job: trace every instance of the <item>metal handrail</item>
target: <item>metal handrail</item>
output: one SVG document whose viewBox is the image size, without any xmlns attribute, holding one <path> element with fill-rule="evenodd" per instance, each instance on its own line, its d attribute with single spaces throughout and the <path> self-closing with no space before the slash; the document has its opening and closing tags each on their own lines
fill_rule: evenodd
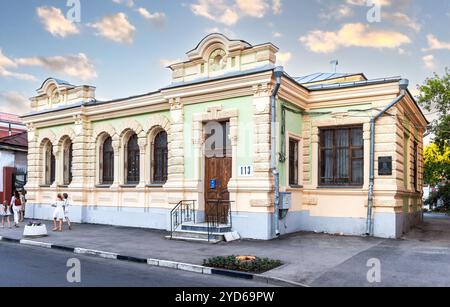
<svg viewBox="0 0 450 307">
<path fill-rule="evenodd" d="M 209 200 L 206 202 L 211 203 L 216 203 L 216 210 L 215 215 L 210 215 L 206 216 L 207 222 L 208 241 L 210 241 L 212 236 L 213 230 L 214 229 L 221 225 L 224 225 L 230 227 L 231 229 L 233 224 L 232 221 L 232 211 L 231 204 L 235 202 L 234 201 L 222 200 Z M 229 205 L 226 213 L 224 212 L 219 212 L 219 208 L 221 204 L 225 204 L 225 203 Z M 225 216 L 227 219 L 226 223 L 222 221 Z M 224 213 L 222 214 L 219 213 Z"/>
<path fill-rule="evenodd" d="M 171 232 L 170 236 L 173 240 L 173 233 L 183 224 L 187 222 L 191 222 L 196 223 L 196 211 L 195 207 L 196 201 L 194 200 L 182 200 L 172 209 L 170 214 Z"/>
</svg>

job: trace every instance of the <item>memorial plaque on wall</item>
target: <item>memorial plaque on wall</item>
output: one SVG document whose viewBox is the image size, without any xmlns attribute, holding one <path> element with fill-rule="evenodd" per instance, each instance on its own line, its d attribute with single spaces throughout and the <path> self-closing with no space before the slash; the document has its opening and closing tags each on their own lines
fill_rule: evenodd
<svg viewBox="0 0 450 307">
<path fill-rule="evenodd" d="M 388 157 L 379 157 L 378 162 L 378 175 L 381 176 L 388 176 L 392 175 L 392 157 L 390 156 Z"/>
</svg>

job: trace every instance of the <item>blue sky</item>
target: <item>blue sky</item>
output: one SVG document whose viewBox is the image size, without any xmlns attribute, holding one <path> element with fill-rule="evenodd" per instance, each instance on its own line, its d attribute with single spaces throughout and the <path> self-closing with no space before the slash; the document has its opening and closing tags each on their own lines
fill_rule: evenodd
<svg viewBox="0 0 450 307">
<path fill-rule="evenodd" d="M 208 33 L 219 31 L 232 38 L 243 39 L 253 43 L 272 42 L 280 48 L 280 62 L 292 76 L 299 76 L 321 71 L 331 71 L 330 60 L 339 59 L 338 72 L 364 72 L 368 78 L 386 77 L 400 75 L 411 80 L 411 90 L 435 71 L 441 74 L 450 63 L 450 0 L 375 0 L 381 9 L 380 22 L 369 23 L 366 13 L 371 9 L 365 0 L 141 0 L 80 0 L 81 22 L 71 22 L 67 15 L 69 8 L 66 0 L 2 0 L 0 7 L 0 111 L 22 114 L 29 111 L 27 98 L 35 95 L 35 91 L 46 78 L 50 76 L 66 80 L 74 84 L 88 84 L 97 86 L 97 99 L 113 99 L 152 91 L 170 83 L 170 72 L 164 65 L 184 58 L 185 52 L 191 49 Z"/>
</svg>

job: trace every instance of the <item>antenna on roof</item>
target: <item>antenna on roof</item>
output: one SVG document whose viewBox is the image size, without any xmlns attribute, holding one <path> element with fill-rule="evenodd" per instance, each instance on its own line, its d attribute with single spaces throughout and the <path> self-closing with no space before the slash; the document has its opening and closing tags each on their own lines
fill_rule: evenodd
<svg viewBox="0 0 450 307">
<path fill-rule="evenodd" d="M 332 65 L 333 65 L 333 70 L 335 74 L 337 71 L 337 66 L 339 65 L 339 61 L 337 60 L 333 60 L 329 63 Z"/>
</svg>

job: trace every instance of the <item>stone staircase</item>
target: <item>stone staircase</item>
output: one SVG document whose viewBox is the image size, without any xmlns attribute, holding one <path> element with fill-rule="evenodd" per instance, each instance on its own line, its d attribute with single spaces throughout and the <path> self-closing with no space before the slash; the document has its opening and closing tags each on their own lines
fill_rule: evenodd
<svg viewBox="0 0 450 307">
<path fill-rule="evenodd" d="M 208 223 L 197 223 L 189 222 L 187 223 L 183 223 L 179 228 L 174 231 L 172 235 L 166 236 L 167 239 L 187 241 L 196 242 L 209 243 L 214 244 L 225 241 L 225 237 L 228 233 L 231 237 L 236 237 L 232 235 L 232 228 L 227 225 L 220 225 L 216 227 L 212 227 L 208 233 Z"/>
</svg>

